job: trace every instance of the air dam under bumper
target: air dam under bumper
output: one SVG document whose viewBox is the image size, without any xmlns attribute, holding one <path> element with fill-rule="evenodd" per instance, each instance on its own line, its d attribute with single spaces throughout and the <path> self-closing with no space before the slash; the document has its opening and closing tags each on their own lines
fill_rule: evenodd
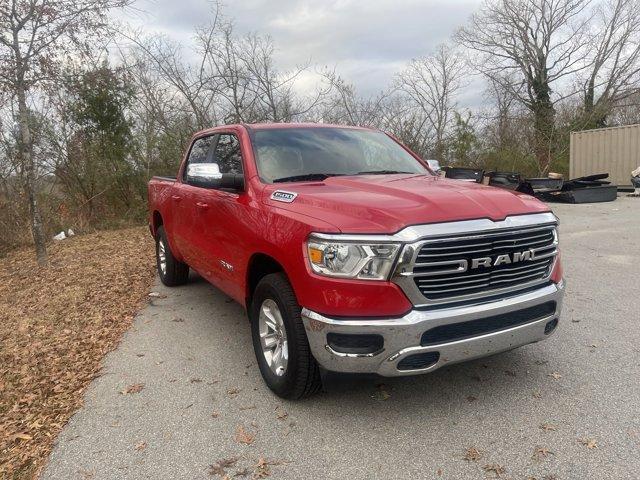
<svg viewBox="0 0 640 480">
<path fill-rule="evenodd" d="M 448 364 L 457 363 L 494 354 L 548 338 L 555 330 L 561 309 L 564 283 L 548 285 L 533 291 L 488 303 L 431 310 L 413 310 L 401 318 L 387 319 L 332 319 L 303 308 L 302 316 L 312 352 L 319 364 L 327 370 L 339 372 L 377 373 L 383 376 L 399 376 L 430 372 Z M 549 304 L 555 302 L 555 311 L 548 312 L 542 317 L 517 325 L 457 340 L 421 345 L 423 334 L 435 328 L 455 324 L 454 330 L 467 322 L 487 320 L 502 316 L 518 315 L 521 311 Z M 375 352 L 365 353 L 346 353 L 334 350 L 329 344 L 327 337 L 328 333 L 354 335 L 380 335 L 384 342 L 382 348 Z M 413 359 L 430 358 L 435 359 L 423 368 L 411 368 L 416 364 Z M 413 356 L 417 354 L 427 354 L 431 351 L 432 355 Z M 548 326 L 553 320 L 557 321 Z"/>
</svg>

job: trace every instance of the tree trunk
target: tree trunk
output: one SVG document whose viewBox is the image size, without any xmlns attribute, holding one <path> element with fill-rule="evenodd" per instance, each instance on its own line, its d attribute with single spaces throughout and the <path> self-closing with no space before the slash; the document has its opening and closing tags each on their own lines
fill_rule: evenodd
<svg viewBox="0 0 640 480">
<path fill-rule="evenodd" d="M 533 87 L 535 93 L 535 97 L 531 109 L 534 116 L 534 149 L 538 165 L 539 174 L 545 176 L 549 171 L 552 158 L 551 153 L 552 149 L 555 124 L 555 110 L 551 98 L 551 91 L 546 79 L 534 82 Z"/>
<path fill-rule="evenodd" d="M 48 259 L 46 245 L 46 239 L 41 215 L 37 199 L 36 170 L 35 161 L 33 157 L 33 148 L 29 120 L 29 114 L 26 102 L 26 94 L 24 86 L 21 81 L 17 88 L 19 124 L 20 132 L 20 146 L 19 153 L 22 161 L 25 174 L 25 180 L 24 184 L 29 206 L 31 229 L 35 247 L 37 261 L 40 266 L 46 266 Z"/>
<path fill-rule="evenodd" d="M 583 113 L 584 119 L 580 129 L 590 129 L 607 127 L 607 119 L 609 111 L 606 107 L 606 103 L 602 97 L 597 102 L 595 99 L 595 89 L 594 82 L 592 79 L 585 90 L 583 101 Z"/>
</svg>

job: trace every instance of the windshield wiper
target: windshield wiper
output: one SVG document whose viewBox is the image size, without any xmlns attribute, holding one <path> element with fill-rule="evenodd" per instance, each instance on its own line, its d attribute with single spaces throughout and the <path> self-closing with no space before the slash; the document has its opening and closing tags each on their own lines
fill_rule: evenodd
<svg viewBox="0 0 640 480">
<path fill-rule="evenodd" d="M 329 177 L 344 175 L 337 173 L 307 173 L 309 174 L 304 174 L 274 179 L 273 183 L 289 182 L 302 181 L 312 181 L 323 180 Z"/>
<path fill-rule="evenodd" d="M 374 175 L 381 174 L 379 175 L 386 174 L 415 174 L 416 172 L 399 171 L 393 170 L 375 170 L 371 171 L 362 171 L 357 173 L 357 175 Z"/>
</svg>

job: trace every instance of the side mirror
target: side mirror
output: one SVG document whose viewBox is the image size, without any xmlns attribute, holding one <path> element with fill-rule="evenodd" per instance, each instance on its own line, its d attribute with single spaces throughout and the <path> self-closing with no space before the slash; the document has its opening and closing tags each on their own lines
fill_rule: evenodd
<svg viewBox="0 0 640 480">
<path fill-rule="evenodd" d="M 244 174 L 220 173 L 219 165 L 215 163 L 204 163 L 202 164 L 188 164 L 187 169 L 186 182 L 191 185 L 199 187 L 212 189 L 219 188 L 239 190 L 244 190 Z"/>
</svg>

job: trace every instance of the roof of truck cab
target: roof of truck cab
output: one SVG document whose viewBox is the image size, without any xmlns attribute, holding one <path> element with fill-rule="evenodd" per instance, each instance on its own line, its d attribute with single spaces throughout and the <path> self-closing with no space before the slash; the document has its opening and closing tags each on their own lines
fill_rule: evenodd
<svg viewBox="0 0 640 480">
<path fill-rule="evenodd" d="M 226 128 L 233 128 L 242 127 L 248 130 L 266 130 L 287 129 L 306 128 L 310 129 L 319 128 L 334 128 L 358 130 L 375 131 L 375 129 L 357 126 L 332 124 L 326 123 L 255 123 L 251 124 L 243 123 L 241 124 L 232 124 L 220 125 L 198 131 L 194 134 L 192 138 L 195 138 L 210 134 L 214 134 Z"/>
<path fill-rule="evenodd" d="M 252 124 L 242 124 L 245 128 L 258 130 L 271 129 L 281 129 L 304 128 L 340 128 L 362 130 L 372 130 L 369 128 L 359 126 L 343 125 L 324 123 L 254 123 Z"/>
</svg>

